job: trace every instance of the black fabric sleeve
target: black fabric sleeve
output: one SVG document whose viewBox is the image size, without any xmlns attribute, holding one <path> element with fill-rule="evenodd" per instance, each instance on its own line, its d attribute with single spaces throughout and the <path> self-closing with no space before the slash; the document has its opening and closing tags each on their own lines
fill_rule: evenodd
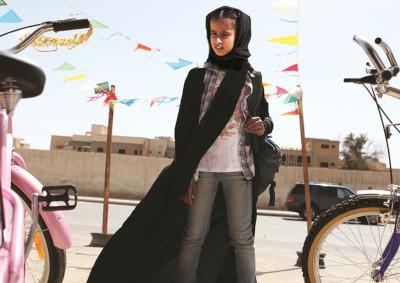
<svg viewBox="0 0 400 283">
<path fill-rule="evenodd" d="M 195 84 L 194 80 L 196 76 L 194 75 L 197 69 L 197 68 L 190 70 L 186 78 L 184 85 L 181 99 L 175 127 L 175 158 L 178 162 L 182 158 L 190 141 L 192 136 L 192 132 L 197 122 L 197 117 L 195 117 L 197 111 L 194 110 L 195 104 L 194 93 L 196 92 L 192 89 Z"/>
<path fill-rule="evenodd" d="M 270 118 L 269 111 L 269 105 L 265 98 L 264 86 L 261 86 L 261 96 L 260 103 L 258 108 L 258 112 L 260 117 L 263 121 L 265 129 L 265 134 L 266 136 L 270 134 L 271 134 L 272 131 L 274 126 L 272 119 Z M 260 73 L 260 80 L 262 83 L 261 75 Z"/>
</svg>

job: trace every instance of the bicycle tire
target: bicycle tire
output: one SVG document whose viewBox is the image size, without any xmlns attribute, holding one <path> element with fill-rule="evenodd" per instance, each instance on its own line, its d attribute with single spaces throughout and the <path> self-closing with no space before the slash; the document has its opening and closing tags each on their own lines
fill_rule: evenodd
<svg viewBox="0 0 400 283">
<path fill-rule="evenodd" d="M 40 215 L 38 223 L 39 228 L 37 232 L 38 238 L 42 242 L 40 242 L 44 248 L 39 252 L 37 247 L 34 244 L 30 253 L 26 261 L 25 283 L 31 282 L 46 283 L 62 283 L 65 274 L 66 264 L 66 250 L 55 247 L 47 226 Z M 31 202 L 29 198 L 16 186 L 12 183 L 12 190 L 16 192 L 23 201 L 27 208 L 28 214 L 30 214 Z M 32 269 L 35 269 L 43 265 L 43 271 L 38 271 L 36 272 Z M 43 260 L 40 258 L 42 253 Z"/>
<path fill-rule="evenodd" d="M 367 199 L 351 198 L 335 205 L 319 216 L 314 223 L 304 243 L 302 257 L 302 269 L 305 282 L 310 283 L 345 282 L 365 282 L 374 282 L 371 277 L 371 273 L 376 269 L 376 264 L 389 240 L 393 232 L 394 226 L 393 215 L 389 215 L 389 208 L 384 204 L 386 200 L 378 199 Z M 400 257 L 396 256 L 387 270 L 382 282 L 399 282 Z M 363 224 L 360 218 L 364 218 L 368 223 L 373 215 L 378 222 Z"/>
</svg>

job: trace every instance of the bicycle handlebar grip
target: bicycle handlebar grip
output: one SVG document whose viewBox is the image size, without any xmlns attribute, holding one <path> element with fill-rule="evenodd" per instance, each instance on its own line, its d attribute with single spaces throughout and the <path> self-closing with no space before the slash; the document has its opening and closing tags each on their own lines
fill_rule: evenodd
<svg viewBox="0 0 400 283">
<path fill-rule="evenodd" d="M 88 28 L 90 27 L 90 23 L 88 19 L 66 19 L 68 20 L 63 20 L 52 22 L 52 24 L 54 32 L 64 31 L 69 30 L 81 29 Z"/>
</svg>

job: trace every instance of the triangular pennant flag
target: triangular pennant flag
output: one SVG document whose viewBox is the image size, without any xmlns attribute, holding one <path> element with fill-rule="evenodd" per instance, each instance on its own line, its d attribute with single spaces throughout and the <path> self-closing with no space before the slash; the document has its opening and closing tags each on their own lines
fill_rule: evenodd
<svg viewBox="0 0 400 283">
<path fill-rule="evenodd" d="M 264 82 L 262 83 L 264 87 L 272 86 L 272 84 Z"/>
<path fill-rule="evenodd" d="M 169 66 L 175 70 L 177 70 L 178 69 L 192 64 L 194 62 L 189 61 L 179 58 L 179 61 L 177 62 L 167 62 L 165 63 L 169 65 Z"/>
<path fill-rule="evenodd" d="M 130 106 L 139 100 L 140 99 L 118 99 L 117 102 L 123 104 L 128 105 L 126 106 Z"/>
<path fill-rule="evenodd" d="M 154 106 L 156 103 L 160 103 L 165 99 L 167 98 L 164 96 L 160 96 L 162 97 L 156 97 L 152 99 L 151 99 L 150 103 L 150 107 Z"/>
<path fill-rule="evenodd" d="M 284 94 L 288 93 L 289 92 L 285 89 L 281 87 L 277 86 L 276 85 L 277 92 L 275 94 L 279 96 L 283 95 Z"/>
<path fill-rule="evenodd" d="M 298 64 L 296 64 L 298 63 L 294 64 L 288 67 L 281 71 L 283 72 L 287 72 L 291 71 L 298 72 Z"/>
<path fill-rule="evenodd" d="M 298 36 L 297 34 L 293 34 L 293 35 L 284 36 L 272 38 L 268 39 L 268 41 L 276 43 L 288 45 L 292 45 L 297 46 L 298 44 Z"/>
<path fill-rule="evenodd" d="M 280 13 L 286 13 L 290 12 L 295 13 L 297 12 L 298 2 L 298 0 L 279 0 L 272 4 L 271 6 L 275 12 Z"/>
<path fill-rule="evenodd" d="M 67 76 L 65 77 L 64 82 L 70 81 L 74 81 L 79 80 L 86 78 L 86 76 L 87 75 L 81 73 L 71 76 Z"/>
<path fill-rule="evenodd" d="M 298 101 L 298 100 L 294 95 L 290 95 L 290 94 L 285 98 L 284 103 L 297 103 Z"/>
<path fill-rule="evenodd" d="M 13 10 L 9 10 L 7 13 L 0 17 L 0 23 L 15 23 L 22 22 L 22 20 Z"/>
<path fill-rule="evenodd" d="M 165 99 L 159 102 L 160 103 L 167 104 L 165 103 L 170 103 L 178 99 L 178 97 L 166 97 Z"/>
<path fill-rule="evenodd" d="M 66 62 L 61 65 L 53 69 L 53 71 L 73 71 L 77 69 L 74 66 L 67 62 Z"/>
<path fill-rule="evenodd" d="M 96 101 L 105 95 L 105 93 L 101 94 L 100 95 L 87 97 L 88 98 L 87 102 L 92 102 Z"/>
<path fill-rule="evenodd" d="M 94 90 L 95 94 L 99 94 L 101 93 L 103 94 L 109 92 L 109 90 L 110 90 L 108 81 L 104 82 L 103 82 L 96 84 L 96 86 Z"/>
<path fill-rule="evenodd" d="M 0 0 L 0 6 L 5 6 L 8 4 L 4 1 L 6 0 Z"/>
<path fill-rule="evenodd" d="M 299 21 L 296 19 L 290 19 L 280 18 L 278 19 L 284 22 L 291 23 L 296 23 Z"/>
<path fill-rule="evenodd" d="M 299 114 L 299 111 L 297 107 L 295 110 L 291 111 L 281 114 L 281 116 L 284 116 L 297 115 Z"/>
<path fill-rule="evenodd" d="M 105 25 L 96 20 L 92 19 L 91 21 L 90 19 L 90 23 L 94 29 L 106 29 L 109 27 Z"/>
<path fill-rule="evenodd" d="M 139 50 L 152 51 L 152 48 L 140 43 L 138 43 L 134 50 L 135 51 Z"/>
</svg>

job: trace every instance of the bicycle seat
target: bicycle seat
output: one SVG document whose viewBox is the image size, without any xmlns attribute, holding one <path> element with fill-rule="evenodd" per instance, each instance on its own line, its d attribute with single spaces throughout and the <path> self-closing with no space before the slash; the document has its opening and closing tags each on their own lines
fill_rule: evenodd
<svg viewBox="0 0 400 283">
<path fill-rule="evenodd" d="M 39 95 L 42 93 L 45 83 L 45 75 L 41 68 L 19 58 L 14 57 L 13 55 L 0 52 L 0 94 L 3 90 L 2 83 L 4 79 L 9 78 L 13 79 L 16 83 L 21 91 L 22 92 L 21 97 L 24 98 L 34 97 Z"/>
</svg>

